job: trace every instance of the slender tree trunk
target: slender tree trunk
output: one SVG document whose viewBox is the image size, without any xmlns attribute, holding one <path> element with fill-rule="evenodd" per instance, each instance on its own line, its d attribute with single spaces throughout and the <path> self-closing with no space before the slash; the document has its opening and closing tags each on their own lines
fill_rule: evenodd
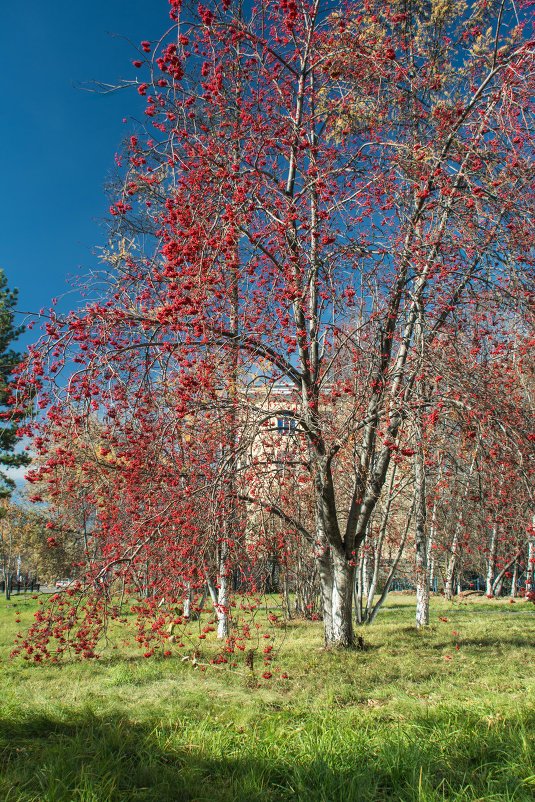
<svg viewBox="0 0 535 802">
<path fill-rule="evenodd" d="M 378 614 L 386 599 L 401 557 L 404 550 L 411 524 L 413 512 L 413 507 L 411 507 L 406 523 L 403 535 L 400 542 L 396 556 L 391 567 L 380 596 L 378 600 L 372 608 L 366 622 L 368 624 L 372 624 Z"/>
<path fill-rule="evenodd" d="M 210 579 L 207 582 L 208 588 L 217 618 L 217 638 L 224 639 L 229 635 L 229 619 L 228 615 L 229 595 L 229 577 L 226 572 L 227 562 L 227 555 L 220 552 L 219 559 L 219 569 L 217 579 L 217 588 Z M 223 552 L 223 547 L 220 551 Z"/>
<path fill-rule="evenodd" d="M 228 572 L 229 568 L 228 555 L 228 548 L 226 544 L 222 544 L 220 558 L 220 567 L 218 579 L 218 603 L 216 609 L 216 613 L 218 622 L 217 631 L 217 638 L 222 639 L 228 638 L 229 633 L 229 577 Z"/>
<path fill-rule="evenodd" d="M 371 577 L 369 571 L 369 556 L 366 549 L 363 548 L 363 558 L 362 575 L 363 597 L 365 596 L 366 600 L 368 600 L 370 591 Z"/>
<path fill-rule="evenodd" d="M 516 554 L 514 558 L 511 560 L 503 567 L 495 578 L 492 588 L 492 596 L 501 596 L 503 588 L 503 582 L 506 574 L 514 564 L 516 564 L 519 554 Z"/>
<path fill-rule="evenodd" d="M 192 609 L 193 597 L 193 592 L 190 585 L 188 584 L 185 594 L 184 598 L 183 607 L 183 616 L 191 620 Z"/>
<path fill-rule="evenodd" d="M 487 596 L 492 597 L 494 593 L 493 586 L 494 584 L 496 561 L 498 526 L 497 522 L 495 522 L 492 528 L 490 540 L 487 566 L 486 591 Z"/>
<path fill-rule="evenodd" d="M 364 615 L 364 621 L 357 619 L 357 623 L 369 623 L 374 605 L 373 601 L 376 594 L 382 557 L 383 544 L 385 539 L 392 501 L 395 495 L 393 491 L 397 468 L 395 463 L 392 469 L 386 496 L 386 503 L 382 515 L 378 536 L 375 543 L 373 571 L 367 598 L 366 609 Z"/>
<path fill-rule="evenodd" d="M 466 483 L 462 497 L 459 503 L 457 519 L 451 546 L 450 557 L 446 569 L 446 574 L 444 590 L 444 594 L 447 600 L 451 601 L 453 597 L 453 593 L 454 579 L 457 568 L 460 535 L 463 518 L 463 511 L 465 503 L 469 493 L 471 479 L 476 463 L 478 446 L 475 450 L 470 466 Z"/>
<path fill-rule="evenodd" d="M 433 555 L 434 551 L 433 550 L 436 538 L 437 528 L 437 499 L 435 494 L 432 510 L 427 549 L 427 559 L 429 567 L 429 588 L 435 590 L 435 560 Z M 442 464 L 440 464 L 437 480 L 437 484 L 440 482 L 442 474 Z"/>
<path fill-rule="evenodd" d="M 528 542 L 528 560 L 526 570 L 526 595 L 535 592 L 535 538 L 531 537 Z M 535 518 L 534 520 L 534 527 L 535 525 Z"/>
<path fill-rule="evenodd" d="M 285 565 L 282 571 L 282 606 L 284 617 L 289 620 L 292 618 L 292 614 L 290 602 L 289 582 L 288 575 L 288 569 Z"/>
<path fill-rule="evenodd" d="M 435 592 L 435 560 L 431 559 L 429 562 L 429 583 L 430 593 L 432 589 Z"/>
<path fill-rule="evenodd" d="M 361 548 L 358 566 L 355 577 L 354 586 L 355 617 L 358 625 L 362 624 L 365 619 L 363 604 L 363 600 L 364 594 L 363 590 L 364 582 L 364 552 Z"/>
<path fill-rule="evenodd" d="M 518 571 L 518 560 L 515 560 L 513 568 L 513 573 L 511 581 L 510 597 L 513 599 L 516 597 L 517 593 Z"/>
<path fill-rule="evenodd" d="M 365 616 L 366 620 L 368 619 L 372 608 L 373 608 L 373 600 L 377 591 L 377 587 L 381 560 L 382 548 L 382 542 L 378 537 L 374 551 L 373 569 L 370 577 L 370 581 L 367 593 Z"/>
<path fill-rule="evenodd" d="M 421 442 L 417 447 L 414 457 L 415 497 L 415 556 L 416 578 L 416 627 L 420 627 L 429 625 L 429 584 L 428 547 L 426 525 L 427 516 L 426 503 L 426 487 L 423 448 Z"/>
</svg>

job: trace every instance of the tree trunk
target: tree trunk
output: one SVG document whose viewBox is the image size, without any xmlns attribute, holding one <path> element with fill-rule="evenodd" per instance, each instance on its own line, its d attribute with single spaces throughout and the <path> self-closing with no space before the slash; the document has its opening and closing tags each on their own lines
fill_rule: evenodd
<svg viewBox="0 0 535 802">
<path fill-rule="evenodd" d="M 428 547 L 426 525 L 427 514 L 426 505 L 426 489 L 423 447 L 420 442 L 417 448 L 414 458 L 415 496 L 415 557 L 416 579 L 416 628 L 429 625 L 429 584 Z"/>
<path fill-rule="evenodd" d="M 511 560 L 503 567 L 495 578 L 492 588 L 492 596 L 496 596 L 498 597 L 502 595 L 503 585 L 505 575 L 516 562 L 520 554 L 516 554 L 514 558 Z"/>
<path fill-rule="evenodd" d="M 217 635 L 218 639 L 224 639 L 228 637 L 229 633 L 229 618 L 228 614 L 229 600 L 229 582 L 228 547 L 224 541 L 220 546 L 218 557 L 218 573 L 215 586 L 210 578 L 207 582 L 208 588 L 212 601 L 217 619 Z"/>
<path fill-rule="evenodd" d="M 436 589 L 435 584 L 435 560 L 431 559 L 429 562 L 429 586 L 431 592 L 431 588 L 434 593 Z"/>
<path fill-rule="evenodd" d="M 461 529 L 463 521 L 463 509 L 470 490 L 470 483 L 476 463 L 479 443 L 477 443 L 471 463 L 462 497 L 459 502 L 458 513 L 451 548 L 451 556 L 446 568 L 446 575 L 444 589 L 444 594 L 447 600 L 451 601 L 453 597 L 453 593 L 454 577 L 456 573 Z"/>
<path fill-rule="evenodd" d="M 452 553 L 449 564 L 448 564 L 446 577 L 444 587 L 444 595 L 447 600 L 450 601 L 452 600 L 454 595 L 453 588 L 453 581 L 454 577 L 455 563 L 456 553 Z"/>
<path fill-rule="evenodd" d="M 436 592 L 435 581 L 435 560 L 433 555 L 433 551 L 437 532 L 437 499 L 435 494 L 432 511 L 427 550 L 427 560 L 429 567 L 429 588 Z M 437 481 L 437 486 L 440 481 L 442 474 L 442 466 L 440 463 Z"/>
<path fill-rule="evenodd" d="M 290 602 L 289 582 L 288 573 L 288 568 L 286 564 L 282 571 L 282 606 L 284 617 L 288 620 L 292 619 L 292 614 Z"/>
<path fill-rule="evenodd" d="M 530 537 L 528 544 L 528 560 L 526 572 L 526 583 L 525 587 L 527 595 L 535 592 L 535 537 Z M 535 518 L 534 523 L 535 525 Z"/>
<path fill-rule="evenodd" d="M 185 594 L 183 604 L 183 616 L 191 620 L 192 610 L 193 596 L 193 592 L 190 584 L 188 583 Z"/>
<path fill-rule="evenodd" d="M 513 599 L 516 597 L 517 593 L 518 571 L 518 560 L 515 561 L 513 568 L 513 573 L 511 581 L 510 597 Z"/>
<path fill-rule="evenodd" d="M 329 645 L 335 647 L 345 647 L 352 646 L 354 641 L 352 617 L 352 599 L 354 575 L 354 567 L 349 564 L 345 557 L 333 552 L 333 579 L 332 602 L 332 628 Z"/>
<path fill-rule="evenodd" d="M 366 621 L 368 625 L 372 624 L 378 614 L 386 599 L 401 557 L 404 550 L 408 534 L 411 524 L 414 506 L 413 505 L 410 510 L 406 523 L 403 535 L 400 542 L 396 556 L 392 564 L 379 599 L 372 607 Z"/>
<path fill-rule="evenodd" d="M 391 471 L 390 480 L 386 495 L 386 503 L 382 515 L 378 536 L 374 545 L 374 558 L 373 571 L 367 597 L 366 609 L 363 616 L 357 619 L 357 623 L 371 623 L 371 619 L 374 608 L 374 599 L 377 589 L 381 564 L 383 546 L 390 514 L 391 504 L 396 494 L 393 492 L 397 468 L 395 463 Z M 389 586 L 387 581 L 386 594 Z"/>
<path fill-rule="evenodd" d="M 323 612 L 324 636 L 325 646 L 329 646 L 332 635 L 332 600 L 333 578 L 333 570 L 330 552 L 330 548 L 326 545 L 321 553 L 316 557 L 320 579 Z"/>
<path fill-rule="evenodd" d="M 361 624 L 365 621 L 363 605 L 363 598 L 364 594 L 363 589 L 364 582 L 363 578 L 364 574 L 364 551 L 361 549 L 359 562 L 354 581 L 354 592 L 355 614 L 357 624 Z"/>
<path fill-rule="evenodd" d="M 368 600 L 370 591 L 371 577 L 369 571 L 369 556 L 367 550 L 364 550 L 363 558 L 362 575 L 362 580 L 363 596 Z"/>
<path fill-rule="evenodd" d="M 486 591 L 487 596 L 492 597 L 494 594 L 493 587 L 495 575 L 496 559 L 498 525 L 496 521 L 491 532 L 491 536 L 489 544 L 489 548 L 487 568 Z"/>
<path fill-rule="evenodd" d="M 352 614 L 352 603 L 355 568 L 343 556 L 333 550 L 328 550 L 317 558 L 322 592 L 325 647 L 330 648 L 346 648 L 352 646 L 354 642 Z"/>
</svg>

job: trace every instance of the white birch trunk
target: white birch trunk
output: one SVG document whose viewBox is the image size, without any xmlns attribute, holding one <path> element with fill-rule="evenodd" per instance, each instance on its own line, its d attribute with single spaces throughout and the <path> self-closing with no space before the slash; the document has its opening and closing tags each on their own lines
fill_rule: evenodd
<svg viewBox="0 0 535 802">
<path fill-rule="evenodd" d="M 516 590 L 518 578 L 518 562 L 516 559 L 513 568 L 513 573 L 511 583 L 510 596 L 513 600 L 517 594 Z"/>
<path fill-rule="evenodd" d="M 535 538 L 530 538 L 528 544 L 528 559 L 526 575 L 526 595 L 535 592 Z"/>
<path fill-rule="evenodd" d="M 416 579 L 416 628 L 429 625 L 429 582 L 428 559 L 428 547 L 426 525 L 427 514 L 426 505 L 426 481 L 423 448 L 420 442 L 417 448 L 414 458 L 415 498 L 415 557 Z"/>
<path fill-rule="evenodd" d="M 191 619 L 191 614 L 193 599 L 193 592 L 190 585 L 188 584 L 185 595 L 184 599 L 183 608 L 183 614 L 185 618 Z"/>
<path fill-rule="evenodd" d="M 367 552 L 364 552 L 363 563 L 362 577 L 363 595 L 368 601 L 370 590 L 371 578 L 369 574 L 369 556 Z"/>
<path fill-rule="evenodd" d="M 218 573 L 216 585 L 209 579 L 207 583 L 217 619 L 217 639 L 226 639 L 230 632 L 228 611 L 229 599 L 229 583 L 228 570 L 226 556 L 226 550 L 222 544 L 220 551 L 218 562 Z"/>
<path fill-rule="evenodd" d="M 363 623 L 364 619 L 363 599 L 364 593 L 363 594 L 364 578 L 364 551 L 361 549 L 359 561 L 355 579 L 355 612 L 356 620 L 359 625 Z"/>
<path fill-rule="evenodd" d="M 494 585 L 496 558 L 497 543 L 498 525 L 496 521 L 492 528 L 489 546 L 489 550 L 487 566 L 486 591 L 487 596 L 492 597 L 494 594 L 493 583 Z"/>
</svg>

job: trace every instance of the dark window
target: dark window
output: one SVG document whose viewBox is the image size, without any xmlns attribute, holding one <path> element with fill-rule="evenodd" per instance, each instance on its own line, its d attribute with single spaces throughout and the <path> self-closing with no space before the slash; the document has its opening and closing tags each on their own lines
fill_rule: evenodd
<svg viewBox="0 0 535 802">
<path fill-rule="evenodd" d="M 297 426 L 297 422 L 294 418 L 286 417 L 277 418 L 277 429 L 278 433 L 284 435 L 293 434 L 295 431 Z"/>
</svg>

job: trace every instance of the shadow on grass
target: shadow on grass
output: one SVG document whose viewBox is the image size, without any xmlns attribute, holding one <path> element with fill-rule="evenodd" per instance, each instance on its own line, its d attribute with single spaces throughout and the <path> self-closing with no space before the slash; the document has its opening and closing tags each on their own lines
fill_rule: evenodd
<svg viewBox="0 0 535 802">
<path fill-rule="evenodd" d="M 462 648 L 489 649 L 495 649 L 498 647 L 513 647 L 525 649 L 531 652 L 534 650 L 533 640 L 527 636 L 525 638 L 516 636 L 490 638 L 486 637 L 478 638 L 467 638 L 461 635 L 457 638 L 454 636 L 444 640 L 430 644 L 433 649 L 438 650 L 445 648 L 451 647 L 454 642 L 458 642 Z"/>
<path fill-rule="evenodd" d="M 197 723 L 197 729 L 185 730 L 180 722 L 138 722 L 116 715 L 101 716 L 89 711 L 64 711 L 64 718 L 43 714 L 22 714 L 14 719 L 0 718 L 0 798 L 5 802 L 227 802 L 271 802 L 293 800 L 332 802 L 401 802 L 491 799 L 528 801 L 533 789 L 523 782 L 529 775 L 529 728 L 535 717 L 489 723 L 463 713 L 428 715 L 407 725 L 392 721 L 378 738 L 378 721 L 359 726 L 344 721 L 345 731 L 341 733 L 333 721 L 308 721 L 308 739 L 288 721 L 285 730 L 275 731 L 268 717 L 253 732 L 207 720 Z"/>
</svg>

